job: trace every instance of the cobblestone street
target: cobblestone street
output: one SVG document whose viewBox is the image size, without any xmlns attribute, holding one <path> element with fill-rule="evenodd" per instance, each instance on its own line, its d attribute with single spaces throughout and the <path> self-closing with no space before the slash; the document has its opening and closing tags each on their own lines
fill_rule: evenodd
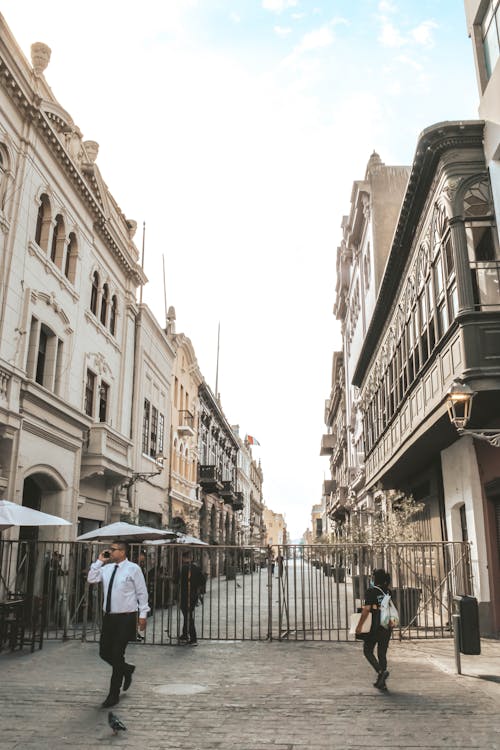
<svg viewBox="0 0 500 750">
<path fill-rule="evenodd" d="M 107 724 L 107 712 L 99 707 L 107 691 L 110 669 L 99 660 L 97 644 L 46 643 L 42 651 L 31 653 L 0 655 L 1 682 L 0 686 L 1 716 L 0 749 L 7 750 L 26 748 L 34 750 L 122 746 L 192 750 L 219 748 L 240 750 L 296 750 L 375 746 L 397 748 L 500 748 L 500 722 L 498 710 L 500 695 L 500 642 L 485 641 L 481 657 L 463 657 L 463 677 L 454 674 L 453 642 L 428 641 L 421 643 L 392 643 L 389 653 L 390 691 L 384 695 L 372 687 L 373 675 L 357 643 L 316 643 L 202 642 L 198 648 L 133 645 L 128 650 L 129 660 L 138 665 L 131 688 L 122 698 L 115 710 L 128 729 L 114 737 Z"/>
</svg>

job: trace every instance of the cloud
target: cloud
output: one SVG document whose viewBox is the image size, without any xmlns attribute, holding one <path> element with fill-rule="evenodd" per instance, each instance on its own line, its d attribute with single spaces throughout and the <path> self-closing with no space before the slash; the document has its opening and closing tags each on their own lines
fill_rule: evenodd
<svg viewBox="0 0 500 750">
<path fill-rule="evenodd" d="M 396 5 L 388 0 L 381 0 L 381 2 L 379 2 L 378 8 L 379 12 L 384 13 L 393 13 L 397 11 L 397 9 Z"/>
<path fill-rule="evenodd" d="M 405 55 L 401 55 L 396 58 L 398 63 L 411 67 L 420 73 L 423 69 L 423 65 L 412 58 Z"/>
<path fill-rule="evenodd" d="M 262 0 L 262 7 L 266 10 L 277 13 L 280 13 L 289 8 L 296 7 L 298 4 L 298 0 Z"/>
<path fill-rule="evenodd" d="M 303 37 L 297 46 L 294 51 L 299 54 L 305 52 L 330 46 L 334 42 L 334 37 L 331 30 L 327 25 L 307 33 Z"/>
<path fill-rule="evenodd" d="M 399 47 L 404 46 L 407 42 L 398 29 L 389 21 L 383 17 L 381 30 L 378 39 L 382 46 L 387 47 Z"/>
<path fill-rule="evenodd" d="M 412 39 L 418 44 L 427 47 L 431 47 L 434 45 L 434 41 L 432 37 L 432 29 L 438 28 L 438 24 L 431 20 L 429 20 L 421 23 L 410 32 Z"/>
<path fill-rule="evenodd" d="M 275 26 L 274 28 L 274 32 L 279 36 L 284 37 L 290 34 L 292 30 L 291 27 L 287 27 Z"/>
<path fill-rule="evenodd" d="M 229 16 L 230 20 L 234 23 L 237 24 L 241 22 L 241 18 L 237 13 L 233 12 L 231 12 Z"/>
</svg>

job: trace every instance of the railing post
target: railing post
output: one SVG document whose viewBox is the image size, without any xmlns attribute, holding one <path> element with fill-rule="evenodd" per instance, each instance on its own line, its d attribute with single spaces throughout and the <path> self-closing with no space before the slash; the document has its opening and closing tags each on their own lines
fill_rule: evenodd
<svg viewBox="0 0 500 750">
<path fill-rule="evenodd" d="M 460 636 L 459 632 L 460 628 L 460 614 L 452 614 L 453 631 L 454 641 L 454 645 L 455 659 L 457 674 L 461 675 L 461 667 L 460 644 Z"/>
<path fill-rule="evenodd" d="M 273 631 L 272 627 L 273 621 L 273 615 L 272 611 L 273 597 L 272 587 L 273 585 L 272 566 L 273 554 L 272 547 L 268 545 L 267 552 L 267 561 L 268 583 L 267 585 L 268 589 L 268 640 L 271 641 L 273 640 Z"/>
</svg>

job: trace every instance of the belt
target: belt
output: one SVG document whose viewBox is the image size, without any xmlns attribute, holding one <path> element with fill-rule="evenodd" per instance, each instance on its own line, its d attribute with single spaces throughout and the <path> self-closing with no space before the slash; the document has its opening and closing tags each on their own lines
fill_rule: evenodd
<svg viewBox="0 0 500 750">
<path fill-rule="evenodd" d="M 136 615 L 137 613 L 137 611 L 133 611 L 131 612 L 118 612 L 104 613 L 105 616 L 117 616 L 132 615 Z"/>
</svg>

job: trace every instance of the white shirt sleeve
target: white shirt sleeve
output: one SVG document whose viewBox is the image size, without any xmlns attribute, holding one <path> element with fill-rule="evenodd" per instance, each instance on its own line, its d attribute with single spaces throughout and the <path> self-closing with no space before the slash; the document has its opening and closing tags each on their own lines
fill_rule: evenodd
<svg viewBox="0 0 500 750">
<path fill-rule="evenodd" d="M 98 560 L 91 564 L 88 574 L 87 579 L 89 583 L 97 583 L 103 580 L 102 572 L 103 564 L 100 560 Z"/>
<path fill-rule="evenodd" d="M 139 618 L 146 618 L 147 614 L 150 610 L 148 603 L 148 593 L 144 575 L 139 566 L 136 566 L 134 578 L 139 612 Z"/>
</svg>

